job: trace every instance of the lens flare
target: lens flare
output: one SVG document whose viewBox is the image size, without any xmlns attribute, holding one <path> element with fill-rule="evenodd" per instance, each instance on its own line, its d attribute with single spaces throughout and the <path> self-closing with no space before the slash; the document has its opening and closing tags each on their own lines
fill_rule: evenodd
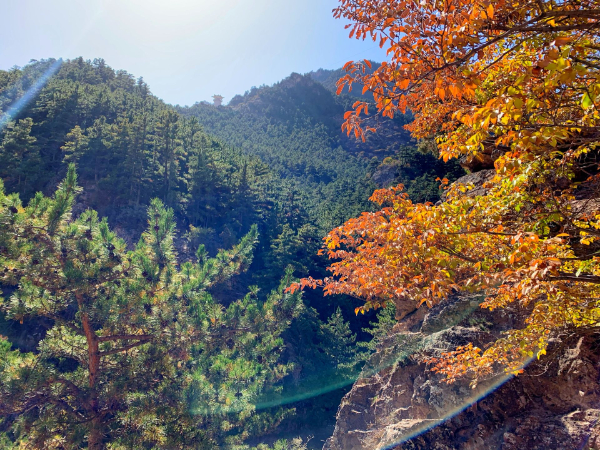
<svg viewBox="0 0 600 450">
<path fill-rule="evenodd" d="M 300 386 L 284 386 L 283 391 L 264 392 L 250 400 L 251 407 L 257 411 L 283 406 L 321 396 L 352 385 L 358 380 L 374 377 L 391 368 L 411 364 L 411 359 L 416 355 L 435 347 L 438 342 L 444 340 L 444 333 L 454 326 L 459 325 L 470 318 L 475 312 L 480 310 L 479 301 L 461 306 L 459 310 L 455 310 L 445 319 L 442 330 L 429 333 L 400 333 L 387 337 L 395 339 L 394 344 L 386 343 L 387 350 L 392 349 L 390 353 L 383 352 L 374 354 L 360 372 L 351 376 L 347 373 L 335 372 L 306 374 L 306 379 L 300 381 Z M 461 413 L 495 391 L 515 375 L 506 373 L 480 383 L 474 389 L 466 388 L 454 393 L 459 395 L 458 404 L 454 402 L 441 406 L 437 416 L 430 419 L 422 418 L 416 422 L 413 418 L 399 419 L 398 424 L 406 423 L 406 431 L 397 442 L 381 442 L 380 450 L 394 448 L 440 425 Z M 222 405 L 218 408 L 198 407 L 192 408 L 191 413 L 209 416 L 214 414 L 233 413 L 239 412 L 247 406 L 233 401 L 228 405 Z M 523 362 L 524 367 L 536 358 L 531 358 Z"/>
<path fill-rule="evenodd" d="M 50 65 L 50 67 L 39 77 L 25 93 L 13 103 L 5 113 L 0 113 L 0 131 L 2 131 L 10 121 L 20 113 L 35 97 L 46 84 L 51 77 L 56 73 L 63 63 L 63 59 L 58 59 Z M 10 91 L 4 95 L 11 95 Z M 11 89 L 16 90 L 16 86 Z"/>
</svg>

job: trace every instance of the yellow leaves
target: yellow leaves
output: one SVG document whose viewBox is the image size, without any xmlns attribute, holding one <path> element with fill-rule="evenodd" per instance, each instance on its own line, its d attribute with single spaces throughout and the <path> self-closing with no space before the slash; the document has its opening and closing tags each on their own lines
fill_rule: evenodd
<svg viewBox="0 0 600 450">
<path fill-rule="evenodd" d="M 434 303 L 453 290 L 487 290 L 486 308 L 501 308 L 515 301 L 536 306 L 525 330 L 511 332 L 484 352 L 467 347 L 449 357 L 442 370 L 451 380 L 465 373 L 480 375 L 500 364 L 517 373 L 524 363 L 513 358 L 514 352 L 530 357 L 543 355 L 548 332 L 566 324 L 577 326 L 594 320 L 598 314 L 580 302 L 582 298 L 600 297 L 600 288 L 583 281 L 583 275 L 600 276 L 600 257 L 573 262 L 575 243 L 582 252 L 597 239 L 589 230 L 576 237 L 581 229 L 600 229 L 600 220 L 571 218 L 574 228 L 550 238 L 549 217 L 557 214 L 562 227 L 569 213 L 567 189 L 573 189 L 573 174 L 584 154 L 597 151 L 597 136 L 591 131 L 600 126 L 600 112 L 594 103 L 600 98 L 600 77 L 593 66 L 599 33 L 585 18 L 571 17 L 572 31 L 522 33 L 522 27 L 566 26 L 564 21 L 540 19 L 538 3 L 511 4 L 491 2 L 440 5 L 429 2 L 407 5 L 392 1 L 388 6 L 402 16 L 402 31 L 393 16 L 382 15 L 372 20 L 370 12 L 377 9 L 375 2 L 342 0 L 337 14 L 352 21 L 358 35 L 367 36 L 381 24 L 398 35 L 386 40 L 379 36 L 381 46 L 386 46 L 391 60 L 372 74 L 356 74 L 353 79 L 374 92 L 378 112 L 387 115 L 410 109 L 416 120 L 407 127 L 416 139 L 435 136 L 441 160 L 464 157 L 466 162 L 493 159 L 498 174 L 475 199 L 464 185 L 447 190 L 447 201 L 439 206 L 413 204 L 394 190 L 378 190 L 371 199 L 385 208 L 346 223 L 341 231 L 331 233 L 326 247 L 330 256 L 342 259 L 331 265 L 336 278 L 325 282 L 330 292 L 355 294 L 369 304 L 379 298 L 398 301 Z M 351 132 L 360 127 L 358 115 L 365 110 L 354 106 L 355 111 L 345 117 L 344 130 Z M 490 23 L 508 28 L 506 35 L 490 33 Z M 567 188 L 551 187 L 552 180 L 568 178 Z M 572 274 L 581 278 L 576 282 L 561 280 L 559 274 Z M 566 6 L 553 4 L 552 9 L 559 12 Z M 579 4 L 568 10 L 584 10 Z M 546 300 L 541 306 L 536 303 L 540 297 Z M 550 197 L 558 206 L 547 203 Z"/>
<path fill-rule="evenodd" d="M 596 238 L 583 231 L 581 231 L 580 234 L 581 238 L 580 239 L 580 243 L 585 245 L 589 245 L 593 243 L 596 239 Z"/>
</svg>

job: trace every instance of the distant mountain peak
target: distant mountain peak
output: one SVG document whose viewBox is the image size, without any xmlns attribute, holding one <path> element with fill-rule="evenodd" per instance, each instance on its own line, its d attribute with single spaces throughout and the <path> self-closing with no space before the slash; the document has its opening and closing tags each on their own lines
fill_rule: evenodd
<svg viewBox="0 0 600 450">
<path fill-rule="evenodd" d="M 307 73 L 306 75 L 318 83 L 324 86 L 328 90 L 335 93 L 337 89 L 336 82 L 347 73 L 342 68 L 336 69 L 327 69 L 319 68 L 321 69 Z M 351 93 L 346 89 L 342 92 L 351 96 L 368 100 L 372 99 L 371 93 L 362 94 L 360 89 L 354 89 Z M 367 73 L 371 73 L 381 66 L 380 62 L 370 61 L 372 66 L 371 69 L 366 68 Z"/>
</svg>

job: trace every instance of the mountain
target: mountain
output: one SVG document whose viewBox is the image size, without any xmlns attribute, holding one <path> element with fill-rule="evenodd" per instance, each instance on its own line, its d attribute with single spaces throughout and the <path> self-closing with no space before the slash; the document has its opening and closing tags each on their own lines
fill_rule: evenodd
<svg viewBox="0 0 600 450">
<path fill-rule="evenodd" d="M 315 81 L 321 84 L 332 93 L 337 92 L 337 83 L 339 79 L 343 77 L 346 73 L 342 68 L 336 69 L 324 69 L 319 69 L 305 74 L 310 77 Z M 369 92 L 363 93 L 361 88 L 356 88 L 349 92 L 345 87 L 344 92 L 351 96 L 366 101 L 372 101 L 372 97 Z M 365 66 L 365 73 L 372 73 L 380 67 L 380 64 L 374 61 L 370 61 L 371 65 L 371 68 Z"/>
<path fill-rule="evenodd" d="M 464 173 L 456 163 L 444 164 L 430 152 L 420 152 L 403 126 L 412 120 L 412 114 L 398 115 L 393 119 L 369 117 L 370 125 L 377 127 L 377 133 L 368 133 L 365 143 L 347 135 L 340 130 L 344 114 L 357 99 L 347 94 L 337 96 L 334 91 L 335 79 L 342 75 L 342 70 L 329 71 L 321 70 L 304 75 L 295 73 L 273 86 L 264 86 L 234 97 L 227 106 L 215 106 L 205 102 L 177 109 L 183 116 L 196 118 L 206 131 L 230 145 L 242 149 L 246 154 L 257 156 L 289 184 L 290 188 L 300 194 L 300 206 L 323 233 L 371 207 L 367 200 L 375 188 L 395 183 L 414 184 L 412 191 L 419 201 L 440 199 L 436 177 L 453 180 Z"/>
<path fill-rule="evenodd" d="M 188 108 L 172 107 L 154 96 L 143 79 L 109 67 L 103 59 L 88 61 L 79 58 L 67 61 L 48 59 L 0 72 L 0 176 L 7 192 L 17 192 L 24 204 L 39 197 L 38 192 L 51 196 L 72 162 L 77 167 L 78 183 L 83 189 L 72 209 L 75 217 L 89 209 L 96 210 L 125 241 L 129 249 L 134 249 L 148 223 L 147 210 L 153 198 L 159 198 L 172 212 L 177 228 L 175 248 L 181 262 L 221 255 L 220 249 L 231 248 L 257 225 L 258 236 L 252 261 L 243 273 L 208 292 L 219 307 L 227 308 L 243 297 L 261 303 L 282 293 L 279 287 L 281 277 L 326 276 L 327 259 L 317 254 L 323 234 L 372 206 L 367 199 L 377 187 L 403 181 L 414 195 L 429 201 L 440 198 L 435 177 L 455 178 L 452 166 L 444 165 L 430 154 L 419 152 L 403 127 L 410 115 L 380 122 L 379 132 L 362 143 L 340 132 L 344 113 L 357 98 L 348 95 L 336 96 L 327 86 L 336 74 L 293 75 L 272 86 L 257 88 L 234 98 L 227 107 L 198 103 Z M 292 436 L 313 434 L 323 437 L 333 431 L 336 409 L 364 358 L 355 343 L 369 339 L 369 333 L 363 330 L 375 316 L 357 317 L 354 313 L 358 300 L 342 296 L 325 296 L 316 290 L 305 293 L 294 320 L 289 321 L 276 344 L 285 370 L 277 384 L 253 400 L 274 418 L 269 425 L 261 422 L 248 437 L 255 444 L 285 432 Z M 42 338 L 53 326 L 52 321 L 17 321 L 5 316 L 0 307 L 0 334 L 22 352 L 36 352 Z M 0 417 L 0 443 L 9 424 Z M 9 297 L 17 287 L 1 285 Z"/>
</svg>

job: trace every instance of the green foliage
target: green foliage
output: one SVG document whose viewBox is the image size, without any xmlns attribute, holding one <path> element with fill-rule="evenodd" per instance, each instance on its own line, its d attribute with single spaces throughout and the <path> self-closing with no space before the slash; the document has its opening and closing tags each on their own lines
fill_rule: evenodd
<svg viewBox="0 0 600 450">
<path fill-rule="evenodd" d="M 273 446 L 269 446 L 261 444 L 256 447 L 256 450 L 307 450 L 306 444 L 299 438 L 297 438 L 290 441 L 280 440 L 274 443 Z"/>
<path fill-rule="evenodd" d="M 243 96 L 235 96 L 227 107 L 216 107 L 200 102 L 189 108 L 178 108 L 185 116 L 197 118 L 204 128 L 227 143 L 242 149 L 246 154 L 257 155 L 281 178 L 281 187 L 273 194 L 278 197 L 276 201 L 284 206 L 283 211 L 292 228 L 297 229 L 299 220 L 307 221 L 316 226 L 321 234 L 330 227 L 336 226 L 370 206 L 367 201 L 375 186 L 365 178 L 366 160 L 360 156 L 381 151 L 394 153 L 394 149 L 385 148 L 393 142 L 407 142 L 408 134 L 401 129 L 401 118 L 384 126 L 389 131 L 385 145 L 378 136 L 361 145 L 341 133 L 340 124 L 349 99 L 337 97 L 320 84 L 308 77 L 293 73 L 290 77 L 271 87 L 254 88 Z"/>
<path fill-rule="evenodd" d="M 336 311 L 321 328 L 324 336 L 324 341 L 329 343 L 326 353 L 329 358 L 338 368 L 345 369 L 353 369 L 352 365 L 356 352 L 356 335 L 352 333 L 348 323 L 344 320 L 341 309 L 338 307 Z"/>
<path fill-rule="evenodd" d="M 391 302 L 386 305 L 386 308 L 382 308 L 377 312 L 376 319 L 369 328 L 365 328 L 362 330 L 372 336 L 370 340 L 358 343 L 358 346 L 366 349 L 369 354 L 375 351 L 377 347 L 390 333 L 394 325 L 398 322 L 395 318 L 395 314 L 396 312 L 394 304 Z"/>
<path fill-rule="evenodd" d="M 17 190 L 26 201 L 38 191 L 46 191 L 57 183 L 57 174 L 64 176 L 67 162 L 77 163 L 81 184 L 85 189 L 85 205 L 110 218 L 111 222 L 133 234 L 141 232 L 144 227 L 145 208 L 153 197 L 157 197 L 174 210 L 177 220 L 188 226 L 217 229 L 227 226 L 227 230 L 210 237 L 210 251 L 230 246 L 248 232 L 251 224 L 266 220 L 270 212 L 264 201 L 265 193 L 273 178 L 266 166 L 258 160 L 226 146 L 205 134 L 197 120 L 184 118 L 151 94 L 143 79 L 136 80 L 124 71 L 114 71 L 102 60 L 86 61 L 79 58 L 61 63 L 54 60 L 41 61 L 1 74 L 0 79 L 0 114 L 12 112 L 11 107 L 52 65 L 59 65 L 58 69 L 35 95 L 0 132 L 0 176 L 11 190 Z"/>
<path fill-rule="evenodd" d="M 324 233 L 370 207 L 367 200 L 376 186 L 374 178 L 384 156 L 413 194 L 433 199 L 438 193 L 435 177 L 450 172 L 428 157 L 416 155 L 402 126 L 411 119 L 410 114 L 380 124 L 364 145 L 339 132 L 342 116 L 355 99 L 347 95 L 336 97 L 330 91 L 331 74 L 294 75 L 271 87 L 256 88 L 221 108 L 199 103 L 190 108 L 173 108 L 152 95 L 144 80 L 110 68 L 101 58 L 90 62 L 79 58 L 64 62 L 48 59 L 0 73 L 0 173 L 12 195 L 4 195 L 0 186 L 0 285 L 8 296 L 2 303 L 1 331 L 20 352 L 4 353 L 12 368 L 1 369 L 11 395 L 0 400 L 6 411 L 23 410 L 27 397 L 47 406 L 4 418 L 10 440 L 29 439 L 52 447 L 85 445 L 95 407 L 108 422 L 103 440 L 112 448 L 180 448 L 242 445 L 243 439 L 272 431 L 283 419 L 288 429 L 332 420 L 343 391 L 334 389 L 350 384 L 362 361 L 354 340 L 365 336 L 351 298 L 336 299 L 312 292 L 303 299 L 282 293 L 294 276 L 324 276 L 327 260 L 315 255 Z M 110 340 L 99 343 L 99 352 L 112 352 L 136 343 L 125 351 L 102 355 L 93 390 L 89 385 L 87 341 L 81 334 L 82 311 L 86 311 L 95 334 L 152 335 L 147 339 Z M 333 394 L 255 412 L 256 402 L 289 404 L 290 400 L 315 395 L 315 386 Z M 29 89 L 57 69 L 20 110 L 12 109 Z M 64 419 L 76 425 L 63 432 L 63 440 L 49 443 Z M 29 371 L 29 380 L 20 384 L 11 377 Z M 39 192 L 52 192 L 62 177 L 64 181 L 50 199 Z M 99 406 L 89 406 L 95 390 Z M 301 414 L 292 418 L 293 407 Z"/>
<path fill-rule="evenodd" d="M 436 156 L 430 142 L 425 142 L 416 147 L 410 146 L 402 146 L 394 156 L 386 157 L 381 164 L 377 165 L 378 161 L 373 161 L 369 168 L 369 173 L 372 179 L 377 180 L 384 178 L 385 182 L 379 183 L 381 187 L 386 187 L 402 183 L 413 202 L 435 202 L 439 200 L 442 192 L 440 182 L 435 180 L 446 178 L 451 182 L 466 173 L 455 160 L 445 163 Z"/>
<path fill-rule="evenodd" d="M 0 283 L 18 287 L 10 298 L 1 300 L 0 307 L 8 319 L 17 321 L 50 319 L 51 323 L 35 352 L 21 353 L 6 340 L 0 340 L 0 414 L 2 426 L 11 430 L 15 442 L 35 448 L 170 448 L 211 448 L 240 442 L 251 434 L 258 435 L 269 430 L 288 414 L 285 410 L 265 418 L 255 412 L 256 397 L 285 377 L 288 365 L 280 361 L 283 344 L 281 336 L 301 310 L 301 297 L 283 293 L 290 281 L 290 273 L 264 303 L 250 293 L 226 308 L 214 301 L 208 290 L 248 267 L 258 235 L 256 226 L 230 251 L 221 251 L 216 257 L 178 264 L 173 244 L 174 212 L 157 199 L 152 200 L 148 212 L 148 227 L 134 250 L 128 251 L 126 245 L 92 209 L 71 219 L 71 205 L 78 190 L 73 164 L 52 199 L 37 194 L 24 209 L 16 194 L 0 195 Z"/>
<path fill-rule="evenodd" d="M 36 173 L 40 169 L 41 161 L 39 153 L 37 149 L 34 145 L 37 139 L 31 135 L 31 131 L 33 123 L 32 118 L 27 118 L 8 123 L 0 146 L 0 167 L 4 168 L 5 173 L 10 175 L 7 181 L 9 186 L 15 185 L 21 187 L 21 183 L 26 184 L 29 179 L 35 178 Z"/>
</svg>

